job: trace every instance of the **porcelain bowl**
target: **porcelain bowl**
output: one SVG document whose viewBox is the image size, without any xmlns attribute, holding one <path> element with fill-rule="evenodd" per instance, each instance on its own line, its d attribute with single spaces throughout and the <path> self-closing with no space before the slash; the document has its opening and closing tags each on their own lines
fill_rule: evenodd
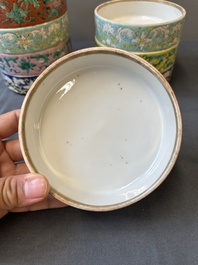
<svg viewBox="0 0 198 265">
<path fill-rule="evenodd" d="M 170 82 L 172 75 L 174 67 L 176 60 L 177 52 L 178 48 L 178 44 L 174 46 L 165 50 L 154 52 L 142 52 L 140 53 L 136 52 L 135 54 L 139 56 L 147 61 L 151 64 L 165 77 L 168 82 Z M 96 41 L 96 43 L 99 47 L 103 47 L 105 46 Z"/>
<path fill-rule="evenodd" d="M 64 14 L 64 15 L 54 20 L 41 24 L 28 27 L 0 29 L 0 53 L 7 54 L 16 54 L 31 53 L 39 51 L 48 49 L 57 45 L 61 42 L 70 38 L 69 23 L 67 13 Z"/>
<path fill-rule="evenodd" d="M 168 175 L 176 161 L 180 149 L 182 130 L 181 115 L 176 98 L 169 84 L 156 69 L 140 57 L 118 49 L 96 47 L 80 50 L 69 54 L 58 60 L 46 69 L 35 81 L 28 92 L 23 102 L 19 124 L 19 137 L 24 159 L 31 172 L 37 172 L 46 176 L 50 184 L 50 192 L 53 196 L 69 205 L 85 210 L 96 211 L 106 211 L 115 210 L 133 204 L 148 195 L 159 186 Z"/>
<path fill-rule="evenodd" d="M 154 52 L 168 49 L 176 45 L 180 42 L 186 12 L 184 8 L 174 3 L 161 0 L 115 0 L 113 1 L 105 2 L 96 7 L 94 12 L 95 22 L 95 37 L 96 41 L 107 47 L 113 47 L 133 52 Z"/>
<path fill-rule="evenodd" d="M 55 19 L 62 16 L 67 10 L 67 4 L 66 0 L 61 0 L 39 1 L 32 1 L 4 0 L 6 1 L 1 1 L 0 6 L 0 28 L 16 28 L 21 27 L 32 26 L 44 23 Z"/>
</svg>

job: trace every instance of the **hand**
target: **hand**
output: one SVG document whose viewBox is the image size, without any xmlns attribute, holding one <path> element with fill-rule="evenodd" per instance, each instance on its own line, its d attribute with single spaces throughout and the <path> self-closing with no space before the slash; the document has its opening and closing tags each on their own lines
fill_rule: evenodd
<svg viewBox="0 0 198 265">
<path fill-rule="evenodd" d="M 18 129 L 18 125 L 20 110 L 16 110 L 0 115 L 0 219 L 10 211 L 17 212 L 38 210 L 50 208 L 62 207 L 66 206 L 66 205 L 52 197 L 49 193 L 49 184 L 46 178 L 38 174 L 34 174 L 30 173 L 25 163 L 15 163 L 23 160 L 23 159 L 18 139 L 10 140 L 3 140 L 9 137 L 16 133 Z"/>
</svg>

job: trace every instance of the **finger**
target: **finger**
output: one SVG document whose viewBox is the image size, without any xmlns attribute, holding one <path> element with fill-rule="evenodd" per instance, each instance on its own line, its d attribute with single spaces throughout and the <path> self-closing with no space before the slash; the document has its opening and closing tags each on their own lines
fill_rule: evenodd
<svg viewBox="0 0 198 265">
<path fill-rule="evenodd" d="M 18 139 L 14 139 L 16 140 L 12 140 L 6 141 L 4 143 L 4 147 L 12 160 L 15 161 L 22 161 L 23 159 L 22 153 L 21 151 L 20 144 Z"/>
<path fill-rule="evenodd" d="M 14 173 L 15 175 L 27 174 L 30 173 L 30 172 L 26 164 L 24 163 L 20 163 L 16 165 Z M 13 175 L 13 173 L 11 174 L 8 175 Z"/>
<path fill-rule="evenodd" d="M 8 212 L 8 210 L 0 210 L 0 219 L 5 216 Z"/>
<path fill-rule="evenodd" d="M 45 199 L 33 205 L 28 206 L 14 209 L 12 212 L 22 212 L 31 211 L 42 210 L 56 208 L 62 208 L 67 206 L 67 205 L 60 201 L 54 198 L 53 196 L 49 195 Z"/>
<path fill-rule="evenodd" d="M 2 164 L 1 162 L 0 169 L 0 178 L 12 176 L 10 175 L 18 175 L 30 173 L 29 169 L 28 169 L 26 164 L 24 163 L 20 163 L 14 164 L 16 163 L 10 164 L 9 160 L 8 162 L 4 161 Z M 2 162 L 2 160 L 0 161 Z"/>
<path fill-rule="evenodd" d="M 16 208 L 25 207 L 39 202 L 46 198 L 49 192 L 49 186 L 48 182 L 43 176 L 36 174 L 22 174 L 24 175 L 13 176 L 0 178 L 0 209 L 3 210 L 11 210 Z"/>
<path fill-rule="evenodd" d="M 3 139 L 11 136 L 18 131 L 18 123 L 20 114 L 20 110 L 16 110 L 0 115 L 0 138 Z"/>
</svg>

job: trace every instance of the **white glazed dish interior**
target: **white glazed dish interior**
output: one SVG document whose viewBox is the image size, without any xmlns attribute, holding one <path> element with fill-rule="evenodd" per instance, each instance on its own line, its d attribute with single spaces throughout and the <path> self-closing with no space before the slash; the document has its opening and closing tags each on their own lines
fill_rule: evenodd
<svg viewBox="0 0 198 265">
<path fill-rule="evenodd" d="M 170 86 L 156 69 L 140 58 L 127 52 L 110 48 L 90 48 L 67 55 L 54 63 L 38 77 L 29 91 L 23 103 L 19 127 L 19 135 L 24 158 L 31 172 L 39 172 L 47 177 L 51 186 L 51 194 L 62 201 L 77 208 L 96 211 L 104 211 L 117 209 L 134 203 L 147 195 L 160 185 L 170 172 L 177 158 L 181 142 L 182 123 L 180 113 L 176 98 Z"/>
<path fill-rule="evenodd" d="M 185 10 L 180 6 L 171 2 L 165 1 L 135 1 L 126 0 L 122 1 L 118 0 L 119 1 L 110 1 L 100 5 L 96 10 L 97 15 L 104 19 L 117 23 L 121 24 L 130 25 L 155 25 L 163 23 L 164 24 L 176 21 L 182 18 L 185 14 Z"/>
</svg>

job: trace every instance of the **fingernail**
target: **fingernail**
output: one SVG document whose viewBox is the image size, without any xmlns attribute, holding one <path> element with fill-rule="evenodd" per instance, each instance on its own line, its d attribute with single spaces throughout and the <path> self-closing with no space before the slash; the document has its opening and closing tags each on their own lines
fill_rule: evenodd
<svg viewBox="0 0 198 265">
<path fill-rule="evenodd" d="M 37 199 L 45 197 L 47 189 L 47 187 L 46 182 L 42 176 L 34 176 L 36 177 L 31 177 L 27 178 L 25 183 L 24 185 L 24 189 L 25 195 L 27 199 Z"/>
</svg>

